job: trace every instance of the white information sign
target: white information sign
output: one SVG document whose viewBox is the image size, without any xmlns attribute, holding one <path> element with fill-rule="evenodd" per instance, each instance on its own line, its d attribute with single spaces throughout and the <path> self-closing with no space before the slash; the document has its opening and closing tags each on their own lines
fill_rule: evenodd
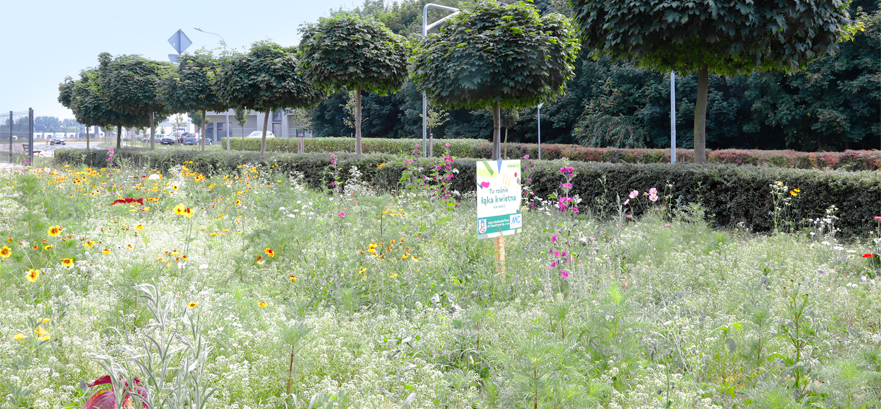
<svg viewBox="0 0 881 409">
<path fill-rule="evenodd" d="M 477 189 L 477 227 L 479 239 L 518 234 L 523 224 L 521 209 L 522 193 L 520 160 L 509 160 L 507 161 L 477 161 L 476 177 Z"/>
</svg>

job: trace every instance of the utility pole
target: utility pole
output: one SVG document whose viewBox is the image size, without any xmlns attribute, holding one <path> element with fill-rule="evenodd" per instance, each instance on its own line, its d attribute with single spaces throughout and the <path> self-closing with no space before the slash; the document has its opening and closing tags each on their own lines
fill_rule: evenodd
<svg viewBox="0 0 881 409">
<path fill-rule="evenodd" d="M 437 26 L 443 22 L 459 13 L 459 9 L 431 3 L 424 5 L 423 12 L 423 27 L 422 34 L 423 38 L 427 37 L 427 32 L 431 29 Z M 427 102 L 426 95 L 423 91 L 422 96 L 422 135 L 423 143 L 422 156 L 426 158 L 427 152 Z M 453 13 L 444 17 L 437 21 L 429 25 L 427 15 L 429 8 L 435 8 L 448 11 L 452 11 Z"/>
</svg>

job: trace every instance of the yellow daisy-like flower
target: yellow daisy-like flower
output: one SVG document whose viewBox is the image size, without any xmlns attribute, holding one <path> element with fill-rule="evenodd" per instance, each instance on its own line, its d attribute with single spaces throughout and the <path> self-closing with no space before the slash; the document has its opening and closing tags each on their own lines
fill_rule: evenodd
<svg viewBox="0 0 881 409">
<path fill-rule="evenodd" d="M 420 261 L 416 258 L 418 257 L 413 256 L 410 258 L 414 261 L 418 261 L 416 262 Z"/>
<path fill-rule="evenodd" d="M 127 244 L 126 247 L 130 249 L 133 249 L 133 245 L 129 244 Z"/>
<path fill-rule="evenodd" d="M 26 275 L 26 278 L 31 282 L 32 282 L 36 281 L 39 277 L 41 273 L 40 270 L 30 269 Z"/>
<path fill-rule="evenodd" d="M 789 193 L 793 196 L 798 196 L 798 192 L 794 191 L 796 190 L 791 190 Z"/>
<path fill-rule="evenodd" d="M 190 302 L 188 305 L 189 308 L 194 308 L 198 306 L 198 303 L 196 302 Z"/>
<path fill-rule="evenodd" d="M 173 210 L 176 215 L 183 215 L 184 213 L 185 207 L 183 204 L 179 204 L 175 206 Z"/>
<path fill-rule="evenodd" d="M 88 241 L 84 243 L 84 247 L 89 248 L 90 248 L 96 243 L 93 241 Z"/>
<path fill-rule="evenodd" d="M 267 306 L 268 304 L 262 301 L 258 303 L 258 307 L 262 308 Z"/>
<path fill-rule="evenodd" d="M 50 339 L 52 337 L 48 334 L 42 336 L 37 338 L 40 341 L 46 341 Z"/>
<path fill-rule="evenodd" d="M 272 257 L 276 256 L 275 255 L 274 251 L 270 248 L 267 248 L 264 250 L 267 255 L 267 256 Z"/>
<path fill-rule="evenodd" d="M 64 229 L 60 226 L 53 226 L 48 229 L 47 234 L 53 237 L 58 236 L 61 232 Z"/>
<path fill-rule="evenodd" d="M 44 245 L 44 250 L 48 251 L 49 250 L 54 247 L 51 245 L 46 245 L 45 247 Z"/>
<path fill-rule="evenodd" d="M 63 266 L 68 267 L 72 266 L 74 263 L 73 259 L 67 258 L 62 258 L 61 261 Z"/>
<path fill-rule="evenodd" d="M 135 228 L 138 230 L 143 230 L 144 226 L 143 228 L 143 225 L 139 224 L 137 224 Z"/>
<path fill-rule="evenodd" d="M 41 326 L 34 331 L 36 332 L 38 336 L 43 336 L 48 334 L 48 331 L 47 331 Z"/>
<path fill-rule="evenodd" d="M 265 263 L 265 261 L 263 261 L 262 256 L 257 256 L 256 260 L 256 264 L 257 263 L 261 265 Z"/>
<path fill-rule="evenodd" d="M 103 251 L 102 249 L 102 253 L 105 254 L 109 254 L 112 252 L 108 249 L 106 247 Z"/>
<path fill-rule="evenodd" d="M 51 319 L 49 318 L 42 318 L 40 323 L 45 323 L 50 322 Z"/>
<path fill-rule="evenodd" d="M 364 274 L 362 273 L 366 272 L 367 269 L 366 268 L 362 268 L 359 270 L 359 274 Z"/>
<path fill-rule="evenodd" d="M 393 272 L 393 273 L 390 274 L 390 278 L 394 278 L 398 276 L 398 274 Z"/>
<path fill-rule="evenodd" d="M 17 333 L 13 338 L 18 341 L 24 340 L 24 339 L 28 338 L 28 336 L 22 333 Z"/>
<path fill-rule="evenodd" d="M 9 258 L 11 255 L 11 250 L 9 247 L 5 246 L 3 246 L 1 250 L 0 248 L 0 257 L 7 258 Z"/>
<path fill-rule="evenodd" d="M 193 213 L 192 209 L 187 207 L 183 211 L 183 215 L 187 217 L 187 218 L 191 218 L 193 214 Z"/>
<path fill-rule="evenodd" d="M 292 275 L 288 277 L 291 282 L 295 282 L 296 280 L 296 276 Z"/>
</svg>

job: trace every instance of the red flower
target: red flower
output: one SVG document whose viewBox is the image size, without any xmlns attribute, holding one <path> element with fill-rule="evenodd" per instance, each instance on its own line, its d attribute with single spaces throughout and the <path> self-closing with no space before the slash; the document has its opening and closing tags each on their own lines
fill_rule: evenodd
<svg viewBox="0 0 881 409">
<path fill-rule="evenodd" d="M 86 409 L 117 409 L 117 398 L 116 400 L 117 391 L 113 390 L 112 382 L 109 375 L 106 375 L 97 379 L 92 383 L 87 386 L 91 388 L 100 385 L 111 384 L 111 389 L 102 389 L 95 392 L 87 401 L 83 408 Z M 142 386 L 139 379 L 134 377 L 135 387 L 131 388 L 126 380 L 120 380 L 123 387 L 125 395 L 122 407 L 126 409 L 132 407 L 132 398 L 131 393 L 137 396 L 143 401 L 149 399 L 146 387 Z M 146 403 L 142 402 L 143 408 L 149 408 Z"/>
<path fill-rule="evenodd" d="M 131 203 L 137 203 L 141 205 L 145 204 L 144 203 L 143 200 L 145 199 L 141 198 L 136 199 L 132 198 L 123 198 L 125 199 L 116 200 L 111 203 L 111 205 L 114 205 L 120 203 L 128 204 Z"/>
<path fill-rule="evenodd" d="M 862 256 L 864 258 L 871 258 L 875 256 L 871 253 L 867 253 Z"/>
</svg>

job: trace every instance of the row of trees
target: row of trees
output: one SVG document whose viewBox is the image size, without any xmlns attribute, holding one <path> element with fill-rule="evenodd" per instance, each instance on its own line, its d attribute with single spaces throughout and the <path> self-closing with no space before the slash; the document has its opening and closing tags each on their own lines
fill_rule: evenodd
<svg viewBox="0 0 881 409">
<path fill-rule="evenodd" d="M 836 54 L 822 56 L 799 72 L 755 71 L 732 75 L 710 74 L 706 118 L 706 144 L 712 148 L 827 150 L 881 148 L 881 82 L 877 77 L 881 64 L 877 50 L 881 37 L 879 3 L 872 0 L 853 0 L 848 13 L 863 22 L 862 31 L 856 31 L 851 40 L 838 43 Z M 608 57 L 591 58 L 592 49 L 583 48 L 576 62 L 574 78 L 567 82 L 565 94 L 555 100 L 547 101 L 542 109 L 542 141 L 552 143 L 578 143 L 588 146 L 640 147 L 659 148 L 669 147 L 670 114 L 669 71 L 648 68 L 635 61 Z M 384 97 L 373 94 L 364 95 L 365 136 L 404 138 L 421 136 L 421 96 L 414 83 L 408 82 L 396 95 Z M 376 17 L 397 33 L 410 36 L 421 36 L 421 11 L 426 0 L 406 0 L 389 5 L 377 0 L 368 0 L 354 12 Z M 693 148 L 694 113 L 697 94 L 697 74 L 679 71 L 676 76 L 676 108 L 678 147 Z M 491 111 L 463 109 L 448 111 L 448 120 L 435 130 L 435 135 L 459 138 L 485 138 L 491 134 Z M 346 121 L 346 93 L 328 96 L 312 113 L 313 132 L 317 136 L 347 135 L 352 131 Z M 515 142 L 536 142 L 536 108 L 521 110 L 502 110 L 503 128 L 510 131 L 508 139 Z M 574 11 L 566 1 L 535 1 L 541 14 L 557 12 L 573 17 Z M 454 0 L 436 1 L 455 7 L 465 7 Z"/>
<path fill-rule="evenodd" d="M 225 54 L 217 60 L 206 50 L 182 57 L 178 66 L 133 56 L 99 55 L 99 68 L 82 71 L 80 81 L 67 80 L 59 86 L 59 101 L 72 109 L 80 122 L 88 124 L 112 123 L 120 126 L 141 126 L 158 114 L 200 111 L 204 128 L 204 111 L 233 108 L 268 112 L 279 109 L 312 107 L 321 102 L 327 92 L 353 92 L 356 152 L 361 154 L 361 98 L 364 91 L 385 98 L 401 89 L 409 75 L 414 79 L 415 92 L 424 92 L 435 105 L 443 109 L 490 110 L 493 124 L 494 159 L 498 157 L 503 108 L 520 109 L 556 99 L 575 75 L 575 61 L 581 44 L 587 45 L 591 56 L 634 60 L 639 66 L 697 72 L 694 135 L 697 162 L 703 162 L 710 71 L 723 74 L 756 70 L 792 71 L 804 68 L 808 62 L 836 50 L 840 41 L 848 39 L 860 28 L 850 21 L 846 4 L 813 0 L 793 2 L 790 8 L 725 0 L 699 6 L 662 2 L 662 8 L 649 1 L 577 1 L 572 2 L 577 29 L 570 19 L 558 13 L 540 14 L 533 4 L 522 3 L 503 5 L 491 2 L 468 5 L 440 30 L 423 41 L 410 41 L 388 29 L 381 21 L 346 12 L 300 27 L 302 41 L 297 49 L 263 41 L 254 44 L 249 52 Z M 265 153 L 266 120 L 261 153 Z"/>
</svg>

